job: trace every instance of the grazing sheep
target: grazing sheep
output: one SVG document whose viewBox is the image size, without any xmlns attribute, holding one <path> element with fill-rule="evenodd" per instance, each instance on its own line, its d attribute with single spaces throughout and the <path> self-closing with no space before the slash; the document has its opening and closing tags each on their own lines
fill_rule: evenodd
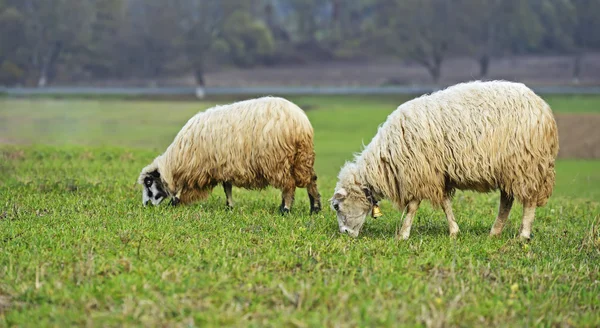
<svg viewBox="0 0 600 328">
<path fill-rule="evenodd" d="M 171 202 L 174 206 L 180 202 L 187 204 L 205 198 L 217 184 L 222 184 L 226 194 L 226 205 L 232 208 L 232 186 L 250 189 L 261 189 L 270 185 L 282 190 L 282 200 L 280 211 L 284 213 L 289 212 L 293 202 L 296 187 L 307 188 L 311 213 L 319 212 L 321 205 L 316 183 L 317 177 L 313 168 L 315 156 L 313 145 L 313 129 L 306 115 L 298 106 L 282 98 L 265 97 L 212 108 L 197 114 L 188 121 L 165 152 L 142 170 L 137 182 L 143 185 L 143 204 L 151 203 L 157 205 L 168 196 L 172 197 Z"/>
<path fill-rule="evenodd" d="M 555 177 L 554 163 L 558 150 L 557 127 L 550 107 L 538 96 L 523 84 L 501 81 L 481 82 L 477 81 L 457 85 L 404 103 L 388 117 L 368 146 L 350 163 L 346 163 L 340 172 L 331 205 L 336 212 L 340 231 L 356 237 L 364 223 L 366 216 L 380 199 L 387 198 L 401 208 L 405 208 L 406 216 L 399 235 L 404 239 L 409 238 L 412 221 L 421 201 L 426 200 L 443 209 L 449 224 L 450 235 L 454 236 L 460 231 L 453 216 L 450 198 L 456 189 L 483 192 L 500 189 L 501 196 L 498 214 L 490 234 L 499 236 L 508 217 L 514 197 L 523 203 L 524 209 L 520 237 L 529 239 L 536 207 L 544 205 L 552 193 Z"/>
</svg>

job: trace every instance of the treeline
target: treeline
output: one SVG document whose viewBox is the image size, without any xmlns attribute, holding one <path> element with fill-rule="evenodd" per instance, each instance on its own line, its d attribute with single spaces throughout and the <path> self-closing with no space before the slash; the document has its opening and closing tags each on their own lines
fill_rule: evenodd
<svg viewBox="0 0 600 328">
<path fill-rule="evenodd" d="M 586 52 L 600 50 L 600 0 L 260 0 L 0 0 L 0 85 L 45 85 L 60 77 L 64 80 L 143 78 L 152 79 L 193 73 L 199 85 L 203 85 L 205 70 L 213 65 L 229 65 L 245 67 L 347 58 L 393 56 L 412 61 L 426 68 L 435 82 L 440 78 L 445 57 L 452 55 L 470 56 L 479 63 L 481 77 L 485 77 L 493 57 L 518 54 L 567 54 L 573 57 L 573 77 L 577 78 L 581 69 L 581 58 Z"/>
</svg>

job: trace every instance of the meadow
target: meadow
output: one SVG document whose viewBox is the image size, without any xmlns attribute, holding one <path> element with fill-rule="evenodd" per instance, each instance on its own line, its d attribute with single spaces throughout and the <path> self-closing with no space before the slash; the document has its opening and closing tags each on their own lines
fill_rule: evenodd
<svg viewBox="0 0 600 328">
<path fill-rule="evenodd" d="M 426 204 L 419 209 L 409 241 L 394 238 L 403 214 L 386 201 L 382 202 L 383 218 L 368 220 L 361 236 L 355 239 L 339 234 L 334 213 L 327 207 L 340 166 L 368 143 L 388 114 L 409 97 L 295 97 L 289 98 L 305 109 L 315 129 L 316 167 L 325 211 L 310 217 L 307 192 L 298 188 L 292 214 L 282 217 L 278 212 L 280 197 L 278 190 L 248 191 L 234 188 L 235 209 L 226 211 L 224 191 L 217 187 L 208 200 L 184 207 L 142 207 L 140 187 L 135 184 L 139 171 L 166 148 L 182 125 L 196 112 L 231 99 L 200 101 L 163 101 L 107 99 L 0 99 L 0 326 L 299 326 L 589 326 L 600 326 L 600 160 L 559 159 L 557 163 L 557 185 L 549 203 L 537 211 L 532 240 L 526 244 L 518 239 L 521 206 L 515 206 L 501 238 L 487 236 L 495 217 L 499 195 L 457 192 L 453 207 L 461 232 L 457 239 L 450 239 L 443 212 Z M 600 113 L 600 97 L 551 96 L 546 98 L 556 113 Z"/>
</svg>

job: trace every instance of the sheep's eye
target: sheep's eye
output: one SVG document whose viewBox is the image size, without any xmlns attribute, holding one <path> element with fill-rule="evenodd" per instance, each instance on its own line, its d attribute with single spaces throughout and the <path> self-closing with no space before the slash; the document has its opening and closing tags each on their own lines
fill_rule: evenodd
<svg viewBox="0 0 600 328">
<path fill-rule="evenodd" d="M 146 178 L 145 180 L 145 184 L 148 188 L 149 187 L 152 185 L 152 180 L 150 178 Z"/>
<path fill-rule="evenodd" d="M 338 204 L 334 204 L 333 206 L 335 210 L 335 211 L 339 211 L 339 205 Z"/>
</svg>

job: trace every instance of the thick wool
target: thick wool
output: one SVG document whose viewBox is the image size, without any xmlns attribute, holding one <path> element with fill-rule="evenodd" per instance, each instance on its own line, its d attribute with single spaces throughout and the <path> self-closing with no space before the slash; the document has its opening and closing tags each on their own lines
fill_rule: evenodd
<svg viewBox="0 0 600 328">
<path fill-rule="evenodd" d="M 292 190 L 296 187 L 307 187 L 316 177 L 313 167 L 315 156 L 313 145 L 313 129 L 304 112 L 296 105 L 282 98 L 264 97 L 212 108 L 197 114 L 188 121 L 165 152 L 141 171 L 139 184 L 147 173 L 157 169 L 170 194 L 177 197 L 182 203 L 190 203 L 206 197 L 217 183 L 228 182 L 235 186 L 250 189 L 259 189 L 270 185 L 283 190 Z"/>
<path fill-rule="evenodd" d="M 430 200 L 433 205 L 441 205 L 445 198 L 457 189 L 483 192 L 500 189 L 522 202 L 543 206 L 552 193 L 555 177 L 554 163 L 558 152 L 558 140 L 557 127 L 550 107 L 538 96 L 523 84 L 501 81 L 481 82 L 477 81 L 455 85 L 444 90 L 420 97 L 399 106 L 379 129 L 376 135 L 362 153 L 356 156 L 354 163 L 347 163 L 341 170 L 337 189 L 344 187 L 348 192 L 348 197 L 356 201 L 367 202 L 362 189 L 370 189 L 377 198 L 388 198 L 402 208 L 412 201 Z"/>
</svg>

